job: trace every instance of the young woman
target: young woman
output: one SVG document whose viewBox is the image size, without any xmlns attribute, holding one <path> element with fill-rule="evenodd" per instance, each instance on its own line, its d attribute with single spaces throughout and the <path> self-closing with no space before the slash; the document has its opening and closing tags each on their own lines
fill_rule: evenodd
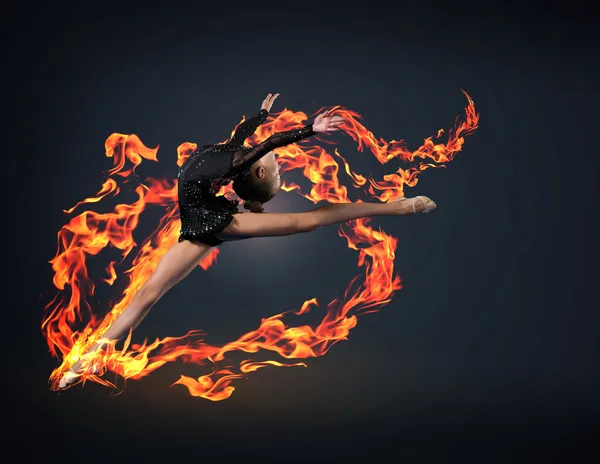
<svg viewBox="0 0 600 464">
<path fill-rule="evenodd" d="M 180 168 L 178 175 L 178 198 L 181 226 L 179 241 L 164 255 L 151 276 L 134 297 L 129 305 L 103 336 L 103 340 L 118 340 L 139 324 L 149 311 L 165 293 L 189 274 L 212 248 L 226 241 L 257 237 L 280 236 L 309 232 L 325 226 L 377 215 L 403 215 L 429 212 L 437 207 L 432 200 L 423 196 L 386 203 L 365 203 L 331 204 L 307 212 L 279 214 L 262 213 L 264 203 L 273 198 L 279 190 L 281 182 L 273 149 L 294 143 L 318 133 L 327 134 L 338 131 L 344 119 L 339 116 L 330 116 L 328 112 L 320 114 L 312 123 L 300 129 L 275 134 L 253 148 L 244 147 L 244 141 L 254 133 L 260 124 L 264 122 L 278 94 L 269 94 L 263 102 L 259 114 L 240 125 L 229 143 L 205 146 L 193 152 Z M 244 205 L 251 213 L 237 213 L 238 202 L 215 196 L 220 188 L 232 182 L 236 194 L 245 201 Z M 62 378 L 59 387 L 65 388 L 74 383 L 82 374 L 82 362 L 78 361 Z M 89 353 L 102 348 L 99 342 Z"/>
</svg>

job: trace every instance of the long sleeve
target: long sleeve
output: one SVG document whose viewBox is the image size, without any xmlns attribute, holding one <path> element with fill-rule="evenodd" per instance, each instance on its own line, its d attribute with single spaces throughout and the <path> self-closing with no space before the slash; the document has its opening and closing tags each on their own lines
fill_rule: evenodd
<svg viewBox="0 0 600 464">
<path fill-rule="evenodd" d="M 247 151 L 236 153 L 233 162 L 234 169 L 244 169 L 250 166 L 272 150 L 284 146 L 294 143 L 306 138 L 313 136 L 315 133 L 312 127 L 312 123 L 302 128 L 275 134 L 270 137 L 260 144 Z"/>
<path fill-rule="evenodd" d="M 249 119 L 241 124 L 237 129 L 231 140 L 230 144 L 239 146 L 243 145 L 244 141 L 255 133 L 256 129 L 263 123 L 264 123 L 268 116 L 268 111 L 263 109 L 262 109 L 259 114 L 254 117 Z"/>
</svg>

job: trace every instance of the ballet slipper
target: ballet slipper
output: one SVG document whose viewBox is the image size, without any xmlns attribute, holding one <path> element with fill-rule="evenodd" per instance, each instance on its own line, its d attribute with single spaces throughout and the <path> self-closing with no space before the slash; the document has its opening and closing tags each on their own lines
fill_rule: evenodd
<svg viewBox="0 0 600 464">
<path fill-rule="evenodd" d="M 59 383 L 58 389 L 64 389 L 66 388 L 77 380 L 81 375 L 69 370 L 64 374 Z"/>
<path fill-rule="evenodd" d="M 62 377 L 58 387 L 60 389 L 64 389 L 76 382 L 77 379 L 82 376 L 84 372 L 78 373 L 72 370 L 68 370 Z M 98 372 L 98 368 L 95 366 L 87 368 L 87 374 L 95 374 Z"/>
<path fill-rule="evenodd" d="M 428 197 L 424 196 L 418 196 L 413 198 L 412 199 L 412 203 L 413 213 L 415 214 L 417 213 L 416 200 L 420 200 L 423 203 L 424 207 L 423 211 L 420 211 L 421 213 L 426 214 L 434 210 L 437 206 L 435 202 Z"/>
<path fill-rule="evenodd" d="M 422 213 L 425 214 L 430 212 L 434 210 L 437 206 L 435 202 L 428 197 L 424 196 L 419 196 L 411 198 L 403 197 L 392 201 L 392 203 L 397 202 L 411 201 L 412 214 Z M 403 213 L 404 215 L 410 212 L 410 210 Z M 420 209 L 422 204 L 423 210 Z"/>
</svg>

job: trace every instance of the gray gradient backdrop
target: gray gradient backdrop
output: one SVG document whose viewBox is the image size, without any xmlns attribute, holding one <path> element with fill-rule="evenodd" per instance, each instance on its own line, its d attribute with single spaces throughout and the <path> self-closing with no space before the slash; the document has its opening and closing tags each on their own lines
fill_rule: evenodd
<svg viewBox="0 0 600 464">
<path fill-rule="evenodd" d="M 5 352 L 11 434 L 4 436 L 35 462 L 114 462 L 153 459 L 223 460 L 235 458 L 290 462 L 346 462 L 354 457 L 368 463 L 410 461 L 463 462 L 471 456 L 485 463 L 501 456 L 555 458 L 587 448 L 598 431 L 598 260 L 597 153 L 592 136 L 598 128 L 598 41 L 586 6 L 575 2 L 559 12 L 531 5 L 464 2 L 444 5 L 422 0 L 417 6 L 384 7 L 372 2 L 248 4 L 219 2 L 220 7 L 180 6 L 170 2 L 151 8 L 147 2 L 67 4 L 52 7 L 24 6 L 5 18 L 6 136 L 5 164 L 10 174 L 5 180 L 5 270 L 15 282 L 5 288 Z M 438 211 L 428 216 L 375 221 L 399 239 L 396 264 L 405 286 L 380 313 L 362 318 L 350 339 L 304 369 L 265 369 L 238 383 L 233 398 L 219 404 L 193 398 L 181 387 L 168 387 L 182 372 L 199 375 L 202 371 L 174 364 L 139 382 L 131 382 L 119 397 L 94 383 L 59 394 L 48 391 L 47 378 L 57 362 L 48 354 L 38 328 L 44 303 L 52 296 L 50 260 L 55 252 L 56 233 L 66 219 L 61 211 L 97 191 L 111 162 L 103 154 L 103 143 L 111 132 L 136 133 L 149 146 L 161 145 L 158 164 L 145 163 L 142 175 L 175 177 L 175 149 L 182 141 L 221 141 L 242 116 L 256 112 L 266 92 L 281 92 L 276 106 L 313 113 L 322 105 L 341 104 L 362 114 L 368 128 L 383 139 L 403 138 L 414 148 L 440 128 L 449 128 L 467 103 L 459 89 L 470 92 L 481 115 L 481 126 L 448 169 L 426 172 L 410 194 L 426 194 L 438 201 Z M 332 299 L 356 273 L 356 257 L 331 228 L 303 236 L 225 244 L 217 266 L 204 273 L 200 268 L 162 300 L 135 334 L 138 340 L 202 329 L 218 344 L 256 327 L 261 317 L 297 307 L 307 298 Z M 357 152 L 350 138 L 341 136 L 340 149 L 356 170 L 379 175 L 397 166 L 380 167 L 370 154 Z M 282 194 L 269 205 L 269 211 L 300 211 L 312 204 L 292 194 Z M 155 228 L 160 210 L 145 215 L 136 236 L 141 239 Z"/>
</svg>

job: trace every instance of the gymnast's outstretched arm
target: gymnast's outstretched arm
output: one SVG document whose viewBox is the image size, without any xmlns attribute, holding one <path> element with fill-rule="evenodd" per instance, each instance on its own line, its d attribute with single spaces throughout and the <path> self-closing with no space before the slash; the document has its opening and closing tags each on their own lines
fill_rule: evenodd
<svg viewBox="0 0 600 464">
<path fill-rule="evenodd" d="M 249 167 L 261 158 L 274 149 L 288 145 L 309 137 L 317 133 L 328 134 L 332 132 L 339 131 L 339 127 L 345 120 L 340 116 L 329 116 L 329 110 L 317 116 L 313 124 L 306 125 L 302 128 L 279 133 L 273 135 L 255 147 L 246 152 L 241 151 L 236 154 L 233 161 L 233 168 L 237 170 L 242 170 Z"/>
<path fill-rule="evenodd" d="M 259 114 L 249 119 L 238 126 L 229 144 L 242 146 L 247 138 L 253 135 L 259 126 L 265 122 L 268 116 L 270 110 L 275 100 L 280 94 L 268 94 L 261 106 L 261 110 Z"/>
<path fill-rule="evenodd" d="M 279 133 L 273 135 L 260 144 L 246 152 L 241 152 L 235 156 L 233 163 L 233 168 L 241 170 L 249 167 L 268 153 L 274 149 L 288 145 L 309 137 L 315 134 L 312 125 L 308 125 L 303 128 Z"/>
<path fill-rule="evenodd" d="M 260 113 L 252 118 L 249 119 L 240 124 L 236 130 L 229 144 L 242 146 L 247 138 L 253 135 L 258 127 L 267 119 L 268 115 L 268 111 L 264 109 L 261 109 Z"/>
</svg>

